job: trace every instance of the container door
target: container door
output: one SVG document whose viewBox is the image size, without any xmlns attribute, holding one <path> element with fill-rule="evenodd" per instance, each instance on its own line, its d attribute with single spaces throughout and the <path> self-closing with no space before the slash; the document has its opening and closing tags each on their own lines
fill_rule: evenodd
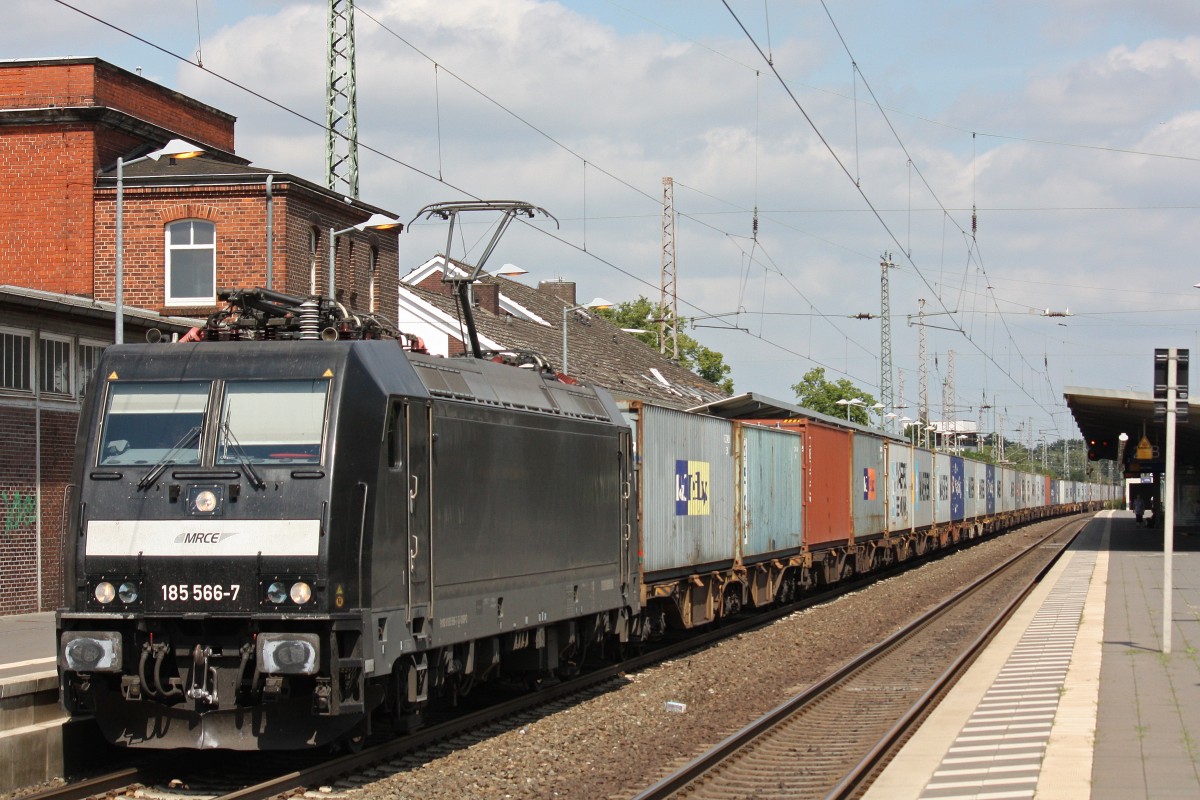
<svg viewBox="0 0 1200 800">
<path fill-rule="evenodd" d="M 986 512 L 988 516 L 993 516 L 997 513 L 996 469 L 994 465 L 988 464 L 986 467 Z"/>
<path fill-rule="evenodd" d="M 627 603 L 632 604 L 638 599 L 632 590 L 635 584 L 636 559 L 640 548 L 640 542 L 634 539 L 633 523 L 636 513 L 633 494 L 635 490 L 632 460 L 633 460 L 631 434 L 623 431 L 620 435 L 620 450 L 618 456 L 620 464 L 621 488 L 620 522 L 622 533 L 621 566 L 621 577 Z"/>
<path fill-rule="evenodd" d="M 911 530 L 912 526 L 910 511 L 912 507 L 912 472 L 911 449 L 908 444 L 890 441 L 885 442 L 886 452 L 888 498 L 887 503 L 890 509 L 887 529 L 892 532 L 901 532 Z"/>
<path fill-rule="evenodd" d="M 433 615 L 431 581 L 432 552 L 431 521 L 432 488 L 430 484 L 432 409 L 428 404 L 406 401 L 404 407 L 407 455 L 405 460 L 408 519 L 408 539 L 409 613 L 414 637 L 424 637 L 429 633 L 425 628 L 426 620 Z"/>
<path fill-rule="evenodd" d="M 951 456 L 950 461 L 950 513 L 951 521 L 956 522 L 962 521 L 965 516 L 965 491 L 964 486 L 965 472 L 963 458 L 956 456 Z"/>
</svg>

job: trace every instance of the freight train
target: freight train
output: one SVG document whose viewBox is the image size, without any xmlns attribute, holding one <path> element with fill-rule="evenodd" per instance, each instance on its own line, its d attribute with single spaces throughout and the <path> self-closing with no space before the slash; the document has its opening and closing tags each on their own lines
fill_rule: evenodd
<svg viewBox="0 0 1200 800">
<path fill-rule="evenodd" d="M 156 748 L 290 749 L 359 743 L 379 715 L 412 726 L 432 700 L 461 697 L 482 681 L 572 675 L 589 656 L 793 597 L 796 593 L 1044 515 L 1095 508 L 1108 498 L 1108 487 L 1047 478 L 914 447 L 904 440 L 816 415 L 744 422 L 633 401 L 618 404 L 603 390 L 557 374 L 541 359 L 494 353 L 484 358 L 438 358 L 376 318 L 352 314 L 333 301 L 251 290 L 221 293 L 228 306 L 180 342 L 113 346 L 105 351 L 81 418 L 67 530 L 66 606 L 56 614 L 61 701 L 72 716 L 93 716 L 107 739 L 122 746 Z"/>
</svg>

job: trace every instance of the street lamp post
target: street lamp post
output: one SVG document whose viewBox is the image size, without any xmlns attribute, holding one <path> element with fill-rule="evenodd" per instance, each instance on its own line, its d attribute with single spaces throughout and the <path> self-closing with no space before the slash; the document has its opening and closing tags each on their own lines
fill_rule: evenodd
<svg viewBox="0 0 1200 800">
<path fill-rule="evenodd" d="M 366 221 L 337 231 L 331 227 L 329 233 L 329 295 L 330 299 L 336 299 L 335 284 L 335 241 L 336 237 L 354 230 L 388 230 L 394 228 L 400 228 L 400 233 L 403 229 L 403 225 L 399 220 L 376 212 Z"/>
<path fill-rule="evenodd" d="M 589 303 L 582 305 L 573 306 L 564 308 L 563 313 L 562 342 L 562 374 L 568 374 L 568 351 L 567 332 L 568 316 L 571 312 L 583 309 L 602 309 L 612 307 L 613 303 L 598 297 Z"/>
<path fill-rule="evenodd" d="M 203 148 L 180 139 L 172 139 L 165 146 L 146 155 L 127 161 L 118 155 L 116 166 L 116 186 L 115 209 L 116 237 L 115 243 L 114 296 L 115 305 L 114 336 L 114 344 L 122 344 L 124 340 L 123 333 L 123 179 L 124 167 L 149 159 L 157 160 L 164 156 L 172 158 L 191 158 L 205 153 Z"/>
</svg>

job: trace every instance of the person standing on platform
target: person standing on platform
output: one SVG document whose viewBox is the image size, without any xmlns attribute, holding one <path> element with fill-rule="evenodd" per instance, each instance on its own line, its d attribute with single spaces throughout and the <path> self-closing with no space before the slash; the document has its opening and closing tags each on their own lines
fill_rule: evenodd
<svg viewBox="0 0 1200 800">
<path fill-rule="evenodd" d="M 1133 501 L 1133 509 L 1137 526 L 1142 526 L 1143 522 L 1143 516 L 1145 509 L 1145 503 L 1144 498 L 1140 495 L 1136 495 Z"/>
</svg>

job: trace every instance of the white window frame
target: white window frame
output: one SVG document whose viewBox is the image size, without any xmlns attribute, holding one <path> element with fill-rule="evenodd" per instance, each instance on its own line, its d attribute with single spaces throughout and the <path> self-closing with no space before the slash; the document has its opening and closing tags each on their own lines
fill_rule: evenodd
<svg viewBox="0 0 1200 800">
<path fill-rule="evenodd" d="M 26 343 L 24 358 L 26 362 L 26 376 L 29 384 L 23 387 L 11 385 L 7 382 L 7 378 L 11 371 L 12 366 L 4 358 L 4 349 L 0 346 L 0 392 L 16 392 L 32 395 L 37 378 L 34 345 L 34 331 L 0 326 L 0 336 L 10 336 L 25 339 Z"/>
<path fill-rule="evenodd" d="M 216 299 L 216 276 L 217 224 L 209 220 L 200 218 L 175 219 L 164 225 L 164 252 L 165 276 L 164 305 L 169 306 L 181 306 L 212 305 Z M 174 297 L 171 285 L 172 253 L 184 250 L 198 251 L 203 250 L 211 253 L 211 280 L 212 292 L 209 296 Z M 213 235 L 212 244 L 201 244 L 173 245 L 171 239 L 171 226 L 184 222 L 197 223 L 211 226 Z"/>
<path fill-rule="evenodd" d="M 76 381 L 75 370 L 76 357 L 74 340 L 72 336 L 39 331 L 37 354 L 36 372 L 39 396 L 76 397 L 75 385 Z M 46 382 L 52 371 L 46 368 L 45 358 L 51 349 L 46 343 L 52 343 L 65 346 L 64 350 L 66 357 L 65 369 L 60 373 L 65 379 L 65 387 L 61 389 L 47 388 Z"/>
</svg>

